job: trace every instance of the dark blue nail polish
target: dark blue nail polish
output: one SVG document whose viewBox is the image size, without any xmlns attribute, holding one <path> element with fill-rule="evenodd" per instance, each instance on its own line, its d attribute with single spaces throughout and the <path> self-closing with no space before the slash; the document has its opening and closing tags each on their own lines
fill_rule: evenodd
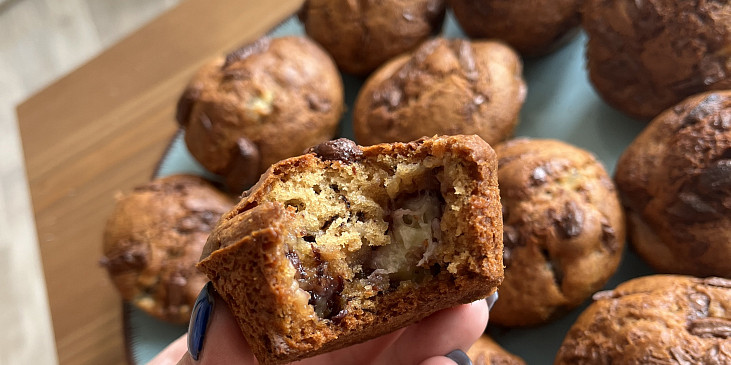
<svg viewBox="0 0 731 365">
<path fill-rule="evenodd" d="M 200 355 L 205 337 L 205 333 L 207 329 L 214 308 L 213 285 L 209 281 L 200 292 L 193 307 L 189 324 L 188 333 L 188 350 L 192 358 L 197 361 Z"/>
<path fill-rule="evenodd" d="M 451 352 L 446 355 L 445 356 L 450 359 L 457 363 L 459 365 L 471 365 L 473 364 L 471 360 L 464 351 L 458 349 Z"/>
<path fill-rule="evenodd" d="M 499 298 L 498 293 L 497 291 L 490 296 L 486 298 L 486 301 L 488 306 L 488 310 L 491 310 L 495 303 L 498 299 Z"/>
</svg>

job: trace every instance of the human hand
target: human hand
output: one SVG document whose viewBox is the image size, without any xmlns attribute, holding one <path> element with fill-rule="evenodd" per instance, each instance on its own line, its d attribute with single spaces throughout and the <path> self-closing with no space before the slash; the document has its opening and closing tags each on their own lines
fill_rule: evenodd
<svg viewBox="0 0 731 365">
<path fill-rule="evenodd" d="M 453 350 L 466 351 L 477 339 L 485 329 L 489 315 L 488 300 L 491 305 L 498 296 L 494 295 L 490 298 L 443 310 L 409 326 L 369 341 L 299 361 L 294 364 L 302 365 L 355 364 L 438 365 L 469 364 L 458 359 L 463 355 Z M 203 290 L 200 298 L 217 304 L 210 315 L 210 321 L 201 340 L 194 340 L 192 344 L 187 345 L 188 334 L 182 336 L 170 345 L 151 361 L 147 365 L 194 365 L 231 364 L 254 365 L 258 364 L 229 309 L 211 286 L 207 285 Z M 191 352 L 198 353 L 198 359 L 194 360 Z"/>
</svg>

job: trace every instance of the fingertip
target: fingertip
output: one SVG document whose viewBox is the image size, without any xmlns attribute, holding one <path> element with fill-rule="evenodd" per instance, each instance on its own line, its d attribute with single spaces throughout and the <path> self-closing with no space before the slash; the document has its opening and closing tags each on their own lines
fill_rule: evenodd
<svg viewBox="0 0 731 365">
<path fill-rule="evenodd" d="M 450 359 L 446 357 L 442 356 L 436 356 L 427 359 L 420 363 L 418 364 L 421 365 L 458 365 L 457 363 Z"/>
</svg>

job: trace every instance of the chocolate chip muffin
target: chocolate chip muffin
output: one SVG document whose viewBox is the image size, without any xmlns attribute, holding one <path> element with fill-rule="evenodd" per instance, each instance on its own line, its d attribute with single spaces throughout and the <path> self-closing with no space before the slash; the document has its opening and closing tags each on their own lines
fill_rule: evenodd
<svg viewBox="0 0 731 365">
<path fill-rule="evenodd" d="M 567 364 L 731 364 L 731 280 L 712 277 L 704 279 L 684 276 L 658 275 L 634 279 L 619 285 L 615 290 L 599 292 L 594 296 L 595 302 L 582 313 L 567 334 L 555 360 L 556 365 Z"/>
<path fill-rule="evenodd" d="M 195 267 L 208 235 L 220 216 L 233 206 L 233 201 L 200 177 L 188 175 L 174 175 L 159 179 L 138 187 L 129 193 L 118 197 L 112 216 L 108 219 L 103 236 L 103 256 L 101 262 L 123 298 L 154 317 L 174 323 L 188 323 L 190 312 L 198 294 L 207 280 Z"/>
<path fill-rule="evenodd" d="M 525 365 L 525 361 L 519 357 L 508 352 L 487 335 L 483 335 L 470 348 L 467 353 L 474 365 Z"/>
<path fill-rule="evenodd" d="M 271 164 L 285 158 L 301 154 L 307 148 L 334 137 L 343 109 L 343 88 L 340 75 L 330 57 L 313 42 L 303 37 L 285 37 L 273 39 L 264 38 L 241 48 L 224 57 L 217 58 L 201 68 L 188 85 L 178 103 L 177 120 L 185 132 L 185 142 L 192 155 L 208 170 L 223 176 L 232 193 L 238 193 L 255 182 Z"/>
<path fill-rule="evenodd" d="M 348 140 L 341 139 L 316 146 L 308 154 L 285 160 L 272 166 L 234 209 L 225 215 L 210 236 L 198 267 L 207 274 L 234 314 L 255 355 L 262 364 L 284 363 L 362 342 L 405 326 L 441 309 L 483 298 L 493 293 L 502 280 L 502 223 L 494 151 L 478 136 L 451 136 L 360 148 Z"/>
<path fill-rule="evenodd" d="M 558 48 L 578 33 L 580 18 L 580 10 L 583 0 L 448 0 L 456 19 L 466 34 L 474 38 L 500 39 L 513 47 L 524 56 L 538 56 L 546 54 Z"/>
<path fill-rule="evenodd" d="M 325 48 L 342 70 L 350 74 L 366 75 L 391 58 L 414 49 L 421 43 L 441 30 L 445 13 L 445 0 L 411 0 L 353 1 L 331 0 L 306 0 L 298 15 L 304 25 L 306 33 Z"/>
<path fill-rule="evenodd" d="M 511 136 L 518 121 L 519 112 L 526 95 L 526 86 L 522 76 L 522 63 L 518 55 L 510 48 L 500 43 L 489 41 L 471 42 L 467 40 L 437 38 L 423 44 L 413 54 L 401 56 L 389 62 L 369 77 L 360 91 L 354 106 L 354 133 L 359 144 L 369 145 L 384 142 L 407 141 L 438 134 L 477 134 L 490 144 L 497 143 Z"/>
<path fill-rule="evenodd" d="M 650 119 L 689 96 L 706 91 L 731 89 L 731 3 L 724 1 L 685 1 L 667 0 L 645 1 L 613 0 L 586 0 L 583 9 L 583 25 L 589 37 L 586 56 L 591 81 L 603 99 L 619 110 L 636 117 Z"/>
<path fill-rule="evenodd" d="M 648 264 L 660 272 L 686 274 L 703 277 L 709 275 L 731 277 L 731 90 L 701 94 L 689 98 L 655 118 L 631 144 L 619 159 L 615 179 L 627 212 L 631 242 L 638 253 Z"/>
<path fill-rule="evenodd" d="M 499 161 L 500 192 L 503 206 L 505 279 L 500 288 L 500 299 L 491 310 L 490 323 L 506 326 L 532 326 L 550 321 L 578 306 L 604 285 L 617 269 L 625 242 L 625 224 L 622 209 L 612 181 L 601 164 L 589 152 L 559 141 L 519 139 L 500 144 L 495 148 Z"/>
</svg>

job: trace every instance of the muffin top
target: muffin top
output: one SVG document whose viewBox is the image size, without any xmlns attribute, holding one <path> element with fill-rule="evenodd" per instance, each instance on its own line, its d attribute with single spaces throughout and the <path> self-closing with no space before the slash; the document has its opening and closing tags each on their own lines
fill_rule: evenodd
<svg viewBox="0 0 731 365">
<path fill-rule="evenodd" d="M 594 297 L 595 301 L 579 317 L 566 336 L 555 360 L 555 364 L 575 364 L 579 363 L 602 364 L 632 363 L 677 364 L 727 364 L 731 362 L 731 280 L 714 277 L 703 279 L 685 276 L 655 275 L 631 280 L 620 285 L 614 290 L 599 292 Z"/>
</svg>

